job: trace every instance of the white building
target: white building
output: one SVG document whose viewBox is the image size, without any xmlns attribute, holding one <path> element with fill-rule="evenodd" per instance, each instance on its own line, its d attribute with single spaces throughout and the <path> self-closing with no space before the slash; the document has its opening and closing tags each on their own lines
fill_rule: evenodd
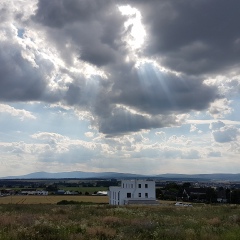
<svg viewBox="0 0 240 240">
<path fill-rule="evenodd" d="M 40 195 L 47 196 L 48 195 L 48 191 L 41 190 L 37 190 L 36 193 L 36 195 Z"/>
<path fill-rule="evenodd" d="M 41 190 L 31 189 L 22 189 L 21 194 L 24 195 L 44 195 L 44 196 L 48 195 L 48 191 Z"/>
<path fill-rule="evenodd" d="M 149 180 L 122 180 L 121 185 L 121 187 L 111 186 L 108 193 L 109 199 L 109 204 L 113 205 L 117 205 L 138 204 L 157 204 L 156 198 L 155 187 L 155 181 Z"/>
</svg>

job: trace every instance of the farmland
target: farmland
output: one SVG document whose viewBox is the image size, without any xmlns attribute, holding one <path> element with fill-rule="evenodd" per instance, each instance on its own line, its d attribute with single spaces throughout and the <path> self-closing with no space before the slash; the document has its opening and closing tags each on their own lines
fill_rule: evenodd
<svg viewBox="0 0 240 240">
<path fill-rule="evenodd" d="M 45 240 L 92 239 L 113 239 L 117 240 L 124 239 L 140 240 L 151 239 L 167 239 L 193 240 L 197 239 L 206 240 L 210 239 L 219 240 L 226 240 L 239 239 L 240 233 L 240 206 L 236 205 L 195 205 L 191 208 L 177 207 L 172 204 L 161 204 L 158 206 L 134 206 L 114 207 L 107 204 L 101 204 L 85 205 L 84 203 L 77 205 L 36 204 L 28 204 L 26 200 L 24 203 L 12 204 L 0 204 L 1 217 L 0 220 L 0 239 L 13 240 L 29 240 L 27 239 Z M 92 201 L 99 198 L 90 197 Z M 31 195 L 28 201 L 32 200 L 34 199 Z M 57 195 L 55 201 L 60 200 Z M 90 200 L 82 196 L 82 199 Z"/>
<path fill-rule="evenodd" d="M 73 201 L 82 202 L 86 202 L 99 203 L 97 204 L 104 203 L 108 203 L 108 197 L 106 196 L 73 196 L 69 195 L 69 196 L 64 195 L 60 195 L 38 196 L 18 195 L 14 195 L 12 196 L 0 197 L 0 204 L 55 204 L 63 200 Z"/>
</svg>

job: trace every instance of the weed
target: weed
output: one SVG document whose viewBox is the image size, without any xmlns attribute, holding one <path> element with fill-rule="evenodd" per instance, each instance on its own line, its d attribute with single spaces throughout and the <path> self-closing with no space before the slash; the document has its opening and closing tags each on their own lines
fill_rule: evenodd
<svg viewBox="0 0 240 240">
<path fill-rule="evenodd" d="M 96 238 L 98 239 L 103 239 L 101 240 L 110 239 L 114 239 L 114 238 L 116 235 L 116 230 L 112 228 L 95 227 L 91 227 L 87 228 L 87 231 L 86 231 L 88 235 L 92 238 L 98 237 Z"/>
<path fill-rule="evenodd" d="M 1 212 L 0 223 L 0 239 L 9 240 L 53 240 L 80 239 L 84 240 L 91 239 L 114 239 L 119 240 L 123 239 L 140 240 L 156 240 L 161 239 L 165 240 L 176 239 L 193 240 L 197 239 L 204 240 L 224 240 L 239 239 L 240 233 L 240 206 L 222 205 L 216 206 L 206 205 L 201 205 L 190 208 L 177 208 L 174 206 L 133 206 L 116 207 L 96 204 L 87 205 L 81 204 L 74 204 L 61 205 L 51 204 L 22 204 L 0 205 Z"/>
</svg>

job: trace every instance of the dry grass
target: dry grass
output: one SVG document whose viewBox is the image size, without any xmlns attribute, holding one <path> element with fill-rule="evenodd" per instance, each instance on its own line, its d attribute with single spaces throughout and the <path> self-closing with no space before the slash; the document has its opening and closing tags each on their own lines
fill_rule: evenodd
<svg viewBox="0 0 240 240">
<path fill-rule="evenodd" d="M 116 229 L 110 228 L 106 228 L 98 226 L 94 227 L 88 227 L 86 230 L 87 235 L 89 235 L 90 239 L 96 238 L 99 239 L 114 239 L 114 238 L 116 235 Z"/>
<path fill-rule="evenodd" d="M 221 222 L 222 221 L 218 218 L 220 217 L 214 217 L 214 218 L 207 220 L 208 221 L 206 222 L 212 226 L 220 226 Z"/>
</svg>

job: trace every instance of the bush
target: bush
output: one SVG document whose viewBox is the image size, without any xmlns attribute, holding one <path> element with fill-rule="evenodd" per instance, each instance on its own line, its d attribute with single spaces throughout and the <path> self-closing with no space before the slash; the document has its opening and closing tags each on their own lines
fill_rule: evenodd
<svg viewBox="0 0 240 240">
<path fill-rule="evenodd" d="M 95 203 L 89 202 L 84 202 L 80 201 L 82 202 L 77 201 L 69 200 L 71 201 L 66 200 L 62 200 L 59 202 L 57 202 L 57 205 L 92 205 Z"/>
</svg>

